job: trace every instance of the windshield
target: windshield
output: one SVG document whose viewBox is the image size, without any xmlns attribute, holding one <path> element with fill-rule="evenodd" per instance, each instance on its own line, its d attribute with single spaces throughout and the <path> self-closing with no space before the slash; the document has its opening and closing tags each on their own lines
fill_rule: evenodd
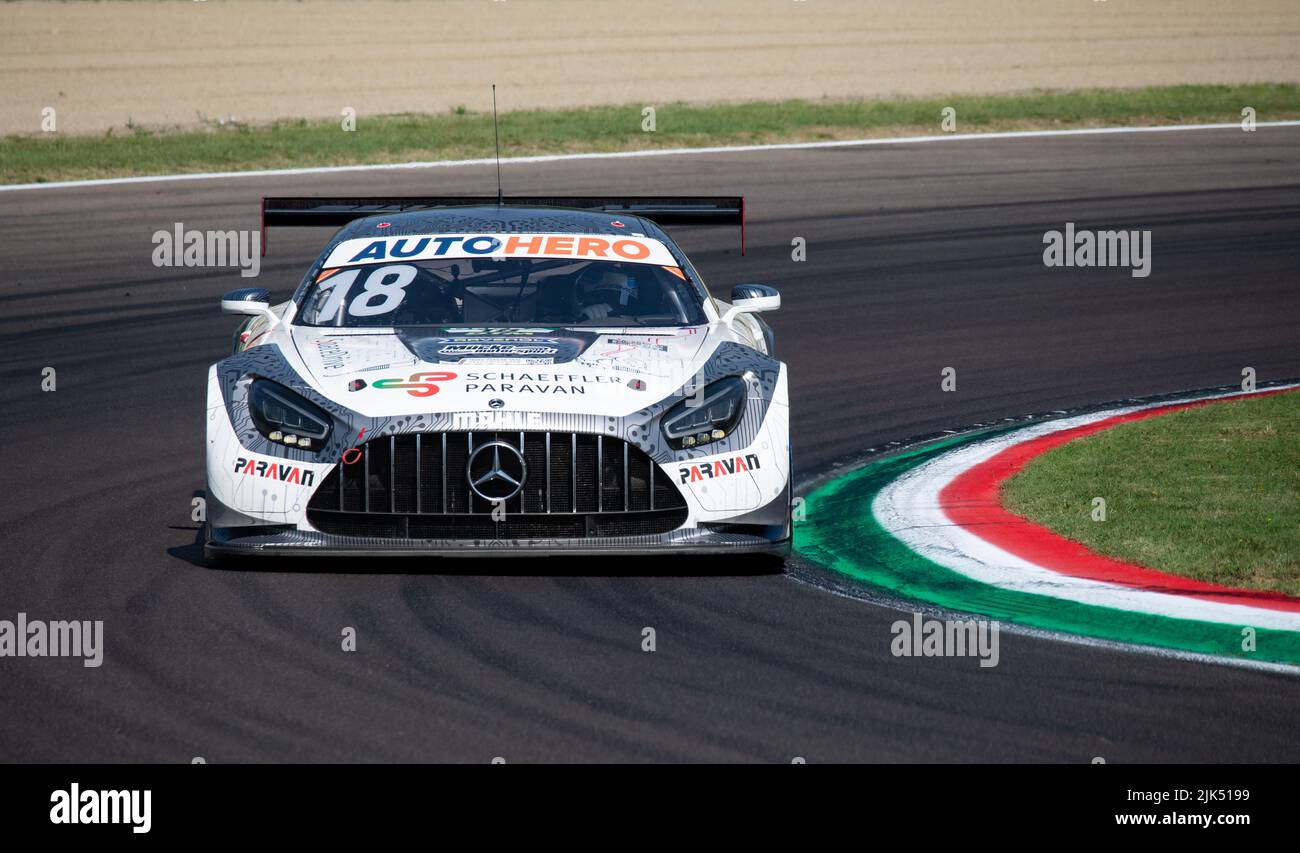
<svg viewBox="0 0 1300 853">
<path fill-rule="evenodd" d="M 596 260 L 550 259 L 456 258 L 325 269 L 307 289 L 296 321 L 302 325 L 344 327 L 392 327 L 453 324 L 536 323 L 569 326 L 667 326 L 698 325 L 706 322 L 697 293 L 678 266 Z"/>
</svg>

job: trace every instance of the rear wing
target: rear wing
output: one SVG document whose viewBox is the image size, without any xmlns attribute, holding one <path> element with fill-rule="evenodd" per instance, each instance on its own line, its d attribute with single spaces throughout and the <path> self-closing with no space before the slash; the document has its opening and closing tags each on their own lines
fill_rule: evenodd
<svg viewBox="0 0 1300 853">
<path fill-rule="evenodd" d="M 745 254 L 745 206 L 743 197 L 655 196 L 515 196 L 500 198 L 493 196 L 396 196 L 392 197 L 263 197 L 262 202 L 261 243 L 263 256 L 266 250 L 266 229 L 270 226 L 340 226 L 361 218 L 457 206 L 491 206 L 502 205 L 571 208 L 644 217 L 660 225 L 705 225 L 716 224 L 739 225 L 741 233 L 741 254 Z"/>
</svg>

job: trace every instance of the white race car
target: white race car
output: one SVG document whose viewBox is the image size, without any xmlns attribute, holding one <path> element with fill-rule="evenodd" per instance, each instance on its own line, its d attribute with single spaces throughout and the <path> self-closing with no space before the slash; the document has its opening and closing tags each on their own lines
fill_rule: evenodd
<svg viewBox="0 0 1300 853">
<path fill-rule="evenodd" d="M 786 366 L 772 355 L 772 332 L 756 314 L 780 307 L 780 294 L 765 285 L 738 285 L 727 304 L 710 297 L 699 274 L 658 223 L 743 222 L 743 199 L 265 199 L 263 225 L 344 225 L 315 260 L 289 301 L 273 306 L 266 289 L 239 289 L 223 296 L 223 311 L 250 316 L 236 335 L 234 353 L 208 369 L 206 554 L 211 558 L 237 554 L 428 554 L 468 556 L 537 553 L 788 553 L 791 539 L 791 464 Z"/>
</svg>

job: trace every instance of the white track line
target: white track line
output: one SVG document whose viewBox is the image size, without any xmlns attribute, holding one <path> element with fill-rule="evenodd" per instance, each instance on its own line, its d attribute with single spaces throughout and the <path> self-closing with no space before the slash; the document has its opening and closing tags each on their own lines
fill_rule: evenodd
<svg viewBox="0 0 1300 853">
<path fill-rule="evenodd" d="M 579 160 L 701 155 L 882 145 L 914 144 L 937 142 L 1018 139 L 1049 137 L 1171 132 L 1220 129 L 1240 129 L 1240 123 L 1221 123 L 1143 127 L 1096 128 L 956 134 L 774 144 L 667 149 L 510 157 L 501 160 L 507 164 L 529 164 Z M 359 165 L 145 176 L 25 184 L 0 185 L 0 191 L 41 190 L 182 181 L 256 177 L 277 177 L 369 171 L 446 168 L 494 165 L 492 157 L 466 160 L 423 161 L 388 164 Z M 1256 122 L 1256 128 L 1300 126 L 1300 120 Z"/>
</svg>

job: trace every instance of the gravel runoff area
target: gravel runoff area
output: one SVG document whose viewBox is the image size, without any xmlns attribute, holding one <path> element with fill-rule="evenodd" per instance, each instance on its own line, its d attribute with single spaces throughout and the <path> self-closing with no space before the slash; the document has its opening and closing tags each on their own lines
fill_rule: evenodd
<svg viewBox="0 0 1300 853">
<path fill-rule="evenodd" d="M 1300 82 L 1300 6 L 1293 0 L 1144 0 L 1140 3 L 1069 0 L 661 0 L 641 6 L 595 0 L 415 0 L 267 2 L 263 0 L 108 0 L 104 2 L 0 2 L 0 134 L 39 133 L 43 108 L 56 107 L 59 132 L 100 133 L 110 128 L 188 126 L 231 119 L 256 123 L 282 118 L 335 119 L 349 106 L 360 115 L 488 108 L 492 81 L 497 82 L 501 110 L 616 104 L 842 98 L 1017 92 L 1038 88 L 1126 87 L 1190 83 Z"/>
</svg>

